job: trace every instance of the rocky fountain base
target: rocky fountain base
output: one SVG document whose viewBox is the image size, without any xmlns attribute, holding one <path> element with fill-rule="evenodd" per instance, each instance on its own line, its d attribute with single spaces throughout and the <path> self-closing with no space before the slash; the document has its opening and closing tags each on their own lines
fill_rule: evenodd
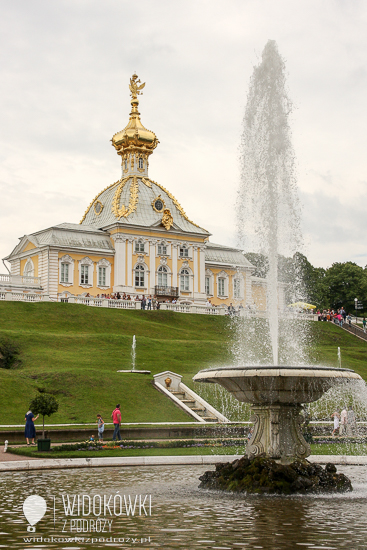
<svg viewBox="0 0 367 550">
<path fill-rule="evenodd" d="M 199 487 L 226 491 L 265 494 L 276 494 L 348 492 L 352 490 L 351 481 L 343 474 L 338 474 L 335 465 L 327 464 L 325 468 L 317 464 L 313 464 L 305 460 L 297 460 L 290 464 L 284 465 L 264 455 L 252 459 L 245 456 L 230 463 L 216 465 L 215 471 L 207 471 L 199 478 L 201 482 Z"/>
<path fill-rule="evenodd" d="M 203 370 L 193 377 L 195 381 L 218 383 L 232 393 L 239 401 L 251 403 L 253 415 L 251 419 L 254 424 L 253 434 L 246 450 L 246 456 L 232 464 L 218 465 L 215 472 L 206 472 L 201 479 L 201 487 L 209 487 L 236 491 L 285 493 L 300 492 L 341 491 L 351 490 L 350 481 L 342 474 L 336 474 L 336 467 L 330 464 L 324 469 L 305 460 L 311 453 L 310 447 L 304 438 L 300 429 L 302 404 L 316 401 L 338 381 L 343 380 L 348 383 L 362 378 L 353 371 L 348 369 L 321 367 L 287 367 L 263 366 L 259 367 L 227 367 Z"/>
</svg>

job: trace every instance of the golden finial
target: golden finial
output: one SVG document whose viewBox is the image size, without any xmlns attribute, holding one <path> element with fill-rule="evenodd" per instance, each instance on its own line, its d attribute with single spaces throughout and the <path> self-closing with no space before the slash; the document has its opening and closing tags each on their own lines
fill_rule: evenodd
<svg viewBox="0 0 367 550">
<path fill-rule="evenodd" d="M 141 84 L 140 78 L 139 80 L 138 77 L 135 72 L 130 80 L 129 88 L 131 92 L 131 95 L 132 99 L 136 100 L 138 95 L 142 94 L 141 90 L 145 87 L 145 83 Z M 141 85 L 137 85 L 140 83 Z"/>
</svg>

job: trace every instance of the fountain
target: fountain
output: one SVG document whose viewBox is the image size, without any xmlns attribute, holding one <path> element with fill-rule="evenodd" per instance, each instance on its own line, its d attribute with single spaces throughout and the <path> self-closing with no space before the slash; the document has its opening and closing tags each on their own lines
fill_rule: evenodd
<svg viewBox="0 0 367 550">
<path fill-rule="evenodd" d="M 123 373 L 144 374 L 150 374 L 151 372 L 152 371 L 144 370 L 137 370 L 135 369 L 136 355 L 136 337 L 134 334 L 133 338 L 131 350 L 131 367 L 133 368 L 126 370 L 118 370 L 117 372 Z"/>
<path fill-rule="evenodd" d="M 292 328 L 280 309 L 279 254 L 293 255 L 301 244 L 300 217 L 294 168 L 294 156 L 288 119 L 293 107 L 285 89 L 285 66 L 274 41 L 268 41 L 263 51 L 261 63 L 254 69 L 245 112 L 242 157 L 242 177 L 237 203 L 239 234 L 242 241 L 257 247 L 268 259 L 266 307 L 267 329 L 272 351 L 272 364 L 244 365 L 202 370 L 194 377 L 194 381 L 218 383 L 231 393 L 238 401 L 252 404 L 254 431 L 246 450 L 245 468 L 249 465 L 248 461 L 260 456 L 284 466 L 291 465 L 296 461 L 298 470 L 308 466 L 301 463 L 312 452 L 300 429 L 302 404 L 315 402 L 336 383 L 342 379 L 349 383 L 362 378 L 353 371 L 348 369 L 307 365 L 305 341 L 305 326 L 298 331 Z M 280 364 L 279 334 L 282 329 L 293 355 L 292 366 Z M 304 299 L 301 277 L 295 277 L 292 288 L 287 288 L 288 296 L 292 296 L 292 302 Z M 335 483 L 332 490 L 345 489 L 348 484 L 342 479 Z"/>
</svg>

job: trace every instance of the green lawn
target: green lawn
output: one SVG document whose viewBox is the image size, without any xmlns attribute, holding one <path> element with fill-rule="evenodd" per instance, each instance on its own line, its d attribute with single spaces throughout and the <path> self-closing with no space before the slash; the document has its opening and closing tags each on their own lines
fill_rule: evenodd
<svg viewBox="0 0 367 550">
<path fill-rule="evenodd" d="M 129 311 L 87 307 L 82 305 L 54 303 L 33 304 L 0 301 L 0 338 L 3 334 L 18 344 L 21 350 L 22 366 L 12 370 L 0 369 L 0 375 L 2 424 L 22 424 L 30 400 L 40 387 L 52 392 L 60 402 L 59 412 L 47 419 L 47 423 L 92 422 L 98 412 L 108 420 L 116 403 L 120 402 L 123 422 L 162 422 L 169 421 L 184 422 L 191 419 L 152 386 L 152 375 L 168 369 L 183 375 L 183 382 L 192 387 L 192 378 L 199 370 L 210 366 L 230 364 L 233 360 L 230 349 L 234 331 L 232 322 L 226 317 L 174 313 L 166 311 Z M 343 366 L 352 368 L 367 379 L 367 344 L 329 323 L 311 323 L 311 329 L 316 335 L 316 344 L 311 348 L 315 362 L 336 366 L 337 346 L 342 348 Z M 137 339 L 136 368 L 151 370 L 151 375 L 122 374 L 115 371 L 130 368 L 130 353 L 133 334 Z"/>
</svg>

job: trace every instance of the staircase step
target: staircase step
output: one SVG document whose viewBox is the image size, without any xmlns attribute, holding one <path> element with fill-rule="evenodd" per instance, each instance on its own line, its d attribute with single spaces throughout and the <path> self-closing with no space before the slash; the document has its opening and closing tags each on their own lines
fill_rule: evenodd
<svg viewBox="0 0 367 550">
<path fill-rule="evenodd" d="M 194 403 L 195 405 L 195 400 L 191 399 L 193 400 L 189 399 L 183 399 L 181 400 L 182 402 L 187 404 L 188 403 Z"/>
<path fill-rule="evenodd" d="M 206 410 L 205 408 L 201 407 L 190 407 L 192 411 L 199 412 L 203 412 L 203 414 Z"/>
</svg>

